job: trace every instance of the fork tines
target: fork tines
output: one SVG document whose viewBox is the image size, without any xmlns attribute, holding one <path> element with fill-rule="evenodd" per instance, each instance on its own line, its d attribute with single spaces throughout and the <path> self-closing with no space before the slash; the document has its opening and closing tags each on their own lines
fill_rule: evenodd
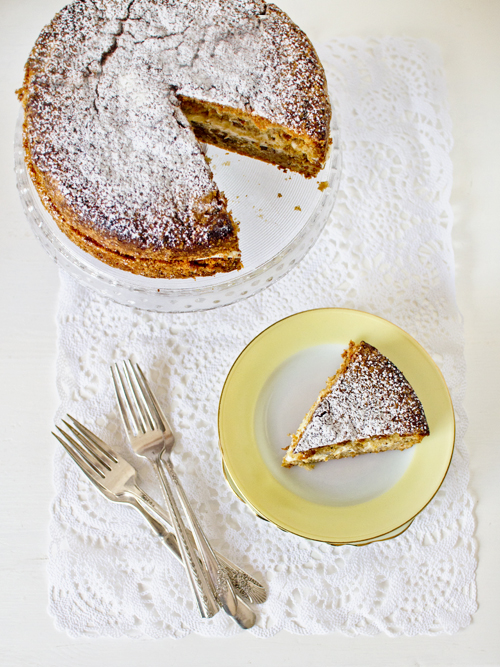
<svg viewBox="0 0 500 667">
<path fill-rule="evenodd" d="M 134 435 L 147 432 L 149 430 L 161 429 L 163 415 L 159 406 L 150 389 L 147 381 L 139 365 L 129 360 L 124 360 L 122 370 L 118 364 L 111 367 L 111 372 L 120 409 L 125 425 L 126 430 Z"/>
<path fill-rule="evenodd" d="M 68 413 L 67 417 L 73 422 L 73 425 L 64 420 L 61 420 L 69 430 L 71 434 L 58 426 L 55 427 L 63 437 L 61 438 L 58 434 L 53 432 L 53 434 L 79 466 L 90 476 L 94 479 L 96 474 L 104 479 L 106 472 L 111 470 L 110 463 L 117 463 L 118 461 L 114 452 L 108 447 L 104 448 L 101 440 Z"/>
</svg>

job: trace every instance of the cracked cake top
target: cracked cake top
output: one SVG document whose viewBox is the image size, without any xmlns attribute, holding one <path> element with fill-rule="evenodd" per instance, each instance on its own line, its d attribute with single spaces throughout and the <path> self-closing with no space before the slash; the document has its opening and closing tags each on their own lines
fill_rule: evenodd
<svg viewBox="0 0 500 667">
<path fill-rule="evenodd" d="M 59 198 L 74 214 L 80 225 L 121 243 L 153 251 L 167 244 L 173 247 L 209 244 L 213 237 L 223 237 L 231 223 L 223 215 L 219 225 L 213 226 L 213 212 L 220 197 L 201 149 L 180 107 L 179 96 L 183 96 L 238 109 L 289 127 L 294 131 L 328 137 L 329 112 L 314 91 L 325 90 L 324 72 L 308 39 L 279 8 L 259 0 L 78 0 L 64 8 L 41 33 L 28 60 L 21 97 L 25 106 L 25 145 L 34 166 L 46 186 L 58 194 L 52 204 L 57 207 Z"/>
</svg>

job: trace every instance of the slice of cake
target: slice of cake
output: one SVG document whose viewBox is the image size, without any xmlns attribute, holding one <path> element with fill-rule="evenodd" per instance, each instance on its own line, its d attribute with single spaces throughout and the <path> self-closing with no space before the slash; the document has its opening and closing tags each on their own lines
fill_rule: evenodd
<svg viewBox="0 0 500 667">
<path fill-rule="evenodd" d="M 416 444 L 430 433 L 423 408 L 412 387 L 398 368 L 375 348 L 364 341 L 357 344 L 351 341 L 347 350 L 343 352 L 343 363 L 335 375 L 327 380 L 327 384 L 301 423 L 283 460 L 283 467 L 299 466 L 312 468 L 316 463 L 334 458 L 353 457 L 360 454 L 380 452 L 388 450 L 404 450 Z"/>
</svg>

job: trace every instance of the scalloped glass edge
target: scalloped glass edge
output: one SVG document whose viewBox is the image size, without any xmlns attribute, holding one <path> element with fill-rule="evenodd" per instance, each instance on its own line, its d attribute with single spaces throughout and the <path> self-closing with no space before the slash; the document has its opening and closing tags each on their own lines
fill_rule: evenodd
<svg viewBox="0 0 500 667">
<path fill-rule="evenodd" d="M 310 216 L 292 240 L 270 259 L 264 262 L 246 275 L 233 277 L 229 273 L 226 281 L 217 285 L 186 288 L 160 288 L 153 278 L 150 288 L 133 284 L 134 274 L 113 269 L 115 276 L 119 271 L 121 280 L 107 274 L 110 268 L 89 255 L 89 261 L 77 256 L 76 252 L 84 253 L 60 232 L 54 220 L 52 221 L 58 232 L 51 230 L 46 219 L 51 217 L 42 204 L 26 168 L 22 136 L 24 114 L 22 108 L 16 125 L 14 148 L 16 182 L 24 212 L 34 234 L 46 251 L 56 264 L 72 276 L 81 284 L 102 296 L 124 305 L 144 310 L 160 312 L 191 312 L 208 310 L 232 304 L 250 297 L 263 290 L 284 276 L 300 262 L 316 242 L 329 219 L 335 203 L 341 176 L 340 132 L 333 111 L 330 136 L 332 143 L 326 167 L 327 180 L 328 184 Z"/>
</svg>

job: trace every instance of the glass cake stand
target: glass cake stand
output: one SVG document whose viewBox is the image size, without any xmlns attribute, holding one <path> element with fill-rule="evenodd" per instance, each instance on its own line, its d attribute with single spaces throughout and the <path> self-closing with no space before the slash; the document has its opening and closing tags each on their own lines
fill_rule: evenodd
<svg viewBox="0 0 500 667">
<path fill-rule="evenodd" d="M 209 146 L 207 151 L 216 182 L 227 198 L 234 218 L 240 225 L 239 238 L 244 268 L 239 271 L 194 279 L 157 279 L 140 276 L 109 266 L 77 247 L 62 233 L 54 220 L 42 204 L 26 170 L 22 140 L 22 112 L 17 123 L 15 139 L 15 169 L 18 189 L 25 213 L 35 235 L 56 263 L 88 288 L 121 304 L 157 312 L 182 312 L 206 310 L 228 305 L 253 295 L 279 280 L 302 259 L 317 240 L 331 213 L 340 181 L 341 159 L 338 128 L 334 117 L 331 130 L 332 148 L 326 166 L 316 178 L 307 179 L 293 172 L 286 173 L 271 165 Z"/>
</svg>

